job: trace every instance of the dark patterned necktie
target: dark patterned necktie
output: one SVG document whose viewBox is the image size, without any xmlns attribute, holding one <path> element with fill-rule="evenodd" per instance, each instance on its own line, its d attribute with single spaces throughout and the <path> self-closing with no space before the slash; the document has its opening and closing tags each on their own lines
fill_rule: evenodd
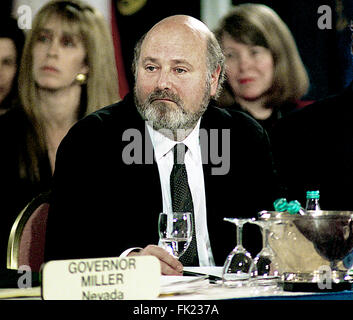
<svg viewBox="0 0 353 320">
<path fill-rule="evenodd" d="M 170 186 L 171 190 L 172 206 L 173 212 L 192 212 L 192 219 L 193 231 L 192 240 L 189 246 L 186 251 L 178 260 L 185 266 L 199 266 L 199 262 L 197 250 L 196 234 L 195 223 L 194 211 L 192 197 L 188 183 L 186 168 L 184 163 L 184 159 L 187 148 L 184 144 L 179 143 L 175 145 L 173 149 L 174 157 L 174 163 L 170 177 Z"/>
</svg>

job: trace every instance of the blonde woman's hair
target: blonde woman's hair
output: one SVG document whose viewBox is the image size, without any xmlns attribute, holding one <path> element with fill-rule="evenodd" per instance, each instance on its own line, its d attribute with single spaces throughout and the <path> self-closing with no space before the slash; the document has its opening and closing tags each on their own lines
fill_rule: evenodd
<svg viewBox="0 0 353 320">
<path fill-rule="evenodd" d="M 89 68 L 86 82 L 82 87 L 80 107 L 78 119 L 102 107 L 113 103 L 119 100 L 118 79 L 112 37 L 107 24 L 103 15 L 92 7 L 79 0 L 59 1 L 54 0 L 44 5 L 35 16 L 32 26 L 27 35 L 22 58 L 19 76 L 20 99 L 25 114 L 31 124 L 27 132 L 26 142 L 27 150 L 24 150 L 20 165 L 20 176 L 36 181 L 40 180 L 39 166 L 40 158 L 46 155 L 47 151 L 43 128 L 41 124 L 41 115 L 38 109 L 38 90 L 33 75 L 33 60 L 32 51 L 39 32 L 52 17 L 59 18 L 62 22 L 64 28 L 79 35 L 83 42 L 86 52 L 86 63 Z"/>
<path fill-rule="evenodd" d="M 249 45 L 263 46 L 270 50 L 274 61 L 274 72 L 273 83 L 269 93 L 269 98 L 267 104 L 270 107 L 277 107 L 287 103 L 293 103 L 304 96 L 309 87 L 309 80 L 308 75 L 300 56 L 294 39 L 289 29 L 276 12 L 267 6 L 260 4 L 247 3 L 235 6 L 221 21 L 218 28 L 215 32 L 218 40 L 222 46 L 222 38 L 224 34 L 227 34 L 237 41 Z"/>
</svg>

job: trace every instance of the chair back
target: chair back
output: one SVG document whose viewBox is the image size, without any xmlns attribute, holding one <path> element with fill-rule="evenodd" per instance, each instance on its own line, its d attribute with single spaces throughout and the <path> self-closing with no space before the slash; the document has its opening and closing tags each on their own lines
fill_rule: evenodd
<svg viewBox="0 0 353 320">
<path fill-rule="evenodd" d="M 41 266 L 44 261 L 44 256 L 45 238 L 47 219 L 49 207 L 49 192 L 46 192 L 39 195 L 29 202 L 25 208 L 20 212 L 13 225 L 10 233 L 7 252 L 7 268 L 17 270 L 22 265 L 26 265 L 30 267 L 32 271 L 39 272 Z"/>
</svg>

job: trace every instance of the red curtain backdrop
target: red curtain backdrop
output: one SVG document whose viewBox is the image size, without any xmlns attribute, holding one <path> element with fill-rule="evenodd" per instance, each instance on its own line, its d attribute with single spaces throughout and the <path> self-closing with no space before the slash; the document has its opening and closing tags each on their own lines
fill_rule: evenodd
<svg viewBox="0 0 353 320">
<path fill-rule="evenodd" d="M 119 93 L 121 98 L 123 98 L 129 91 L 129 87 L 126 75 L 122 54 L 120 37 L 118 27 L 116 15 L 116 1 L 112 0 L 110 5 L 111 17 L 111 26 L 113 41 L 114 42 L 115 56 L 118 73 L 119 87 Z"/>
</svg>

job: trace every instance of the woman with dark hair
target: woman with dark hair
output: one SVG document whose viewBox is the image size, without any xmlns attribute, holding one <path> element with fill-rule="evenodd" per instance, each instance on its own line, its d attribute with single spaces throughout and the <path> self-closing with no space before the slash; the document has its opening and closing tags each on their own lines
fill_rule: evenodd
<svg viewBox="0 0 353 320">
<path fill-rule="evenodd" d="M 25 39 L 25 36 L 22 30 L 18 28 L 17 21 L 11 17 L 0 17 L 0 114 L 2 114 L 9 110 L 15 103 L 18 98 L 18 88 L 17 79 L 20 62 Z"/>
<path fill-rule="evenodd" d="M 221 21 L 216 33 L 226 58 L 226 83 L 224 91 L 219 101 L 220 105 L 224 107 L 231 106 L 246 112 L 256 119 L 267 131 L 271 131 L 272 126 L 283 114 L 288 113 L 298 107 L 298 100 L 304 96 L 309 86 L 308 76 L 299 54 L 293 37 L 287 26 L 271 8 L 261 4 L 242 4 L 234 7 Z"/>
</svg>

